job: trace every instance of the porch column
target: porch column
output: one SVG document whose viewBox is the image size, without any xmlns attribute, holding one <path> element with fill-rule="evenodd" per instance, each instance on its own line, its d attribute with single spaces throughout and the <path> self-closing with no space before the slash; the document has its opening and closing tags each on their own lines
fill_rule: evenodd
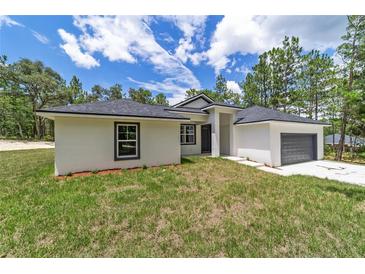
<svg viewBox="0 0 365 274">
<path fill-rule="evenodd" d="M 236 114 L 234 113 L 233 112 L 230 116 L 229 123 L 230 141 L 230 155 L 232 156 L 236 156 L 235 143 L 235 133 L 234 122 L 236 119 Z"/>
<path fill-rule="evenodd" d="M 219 111 L 215 110 L 214 110 L 212 122 L 212 153 L 211 153 L 213 157 L 219 157 L 220 155 L 220 118 Z"/>
</svg>

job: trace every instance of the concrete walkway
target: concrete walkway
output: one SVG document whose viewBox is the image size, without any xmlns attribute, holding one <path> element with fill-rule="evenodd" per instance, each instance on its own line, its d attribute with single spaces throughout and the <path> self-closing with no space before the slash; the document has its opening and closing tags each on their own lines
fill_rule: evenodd
<svg viewBox="0 0 365 274">
<path fill-rule="evenodd" d="M 46 142 L 42 141 L 36 142 L 20 141 L 14 140 L 0 140 L 0 151 L 4 151 L 23 150 L 31 149 L 50 148 L 54 148 L 54 142 Z"/>
<path fill-rule="evenodd" d="M 347 163 L 323 160 L 307 162 L 303 163 L 288 165 L 275 168 L 268 167 L 261 163 L 246 160 L 245 158 L 229 156 L 223 158 L 235 161 L 240 164 L 243 164 L 248 166 L 255 167 L 263 171 L 273 173 L 284 176 L 297 175 L 307 175 L 322 178 L 335 180 L 348 183 L 361 185 L 365 186 L 365 165 L 351 164 Z"/>
</svg>

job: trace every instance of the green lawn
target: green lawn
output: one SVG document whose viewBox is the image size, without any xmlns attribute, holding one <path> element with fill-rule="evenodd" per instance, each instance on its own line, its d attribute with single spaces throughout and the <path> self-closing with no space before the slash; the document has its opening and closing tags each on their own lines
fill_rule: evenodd
<svg viewBox="0 0 365 274">
<path fill-rule="evenodd" d="M 354 153 L 352 156 L 350 152 L 344 152 L 343 154 L 342 161 L 345 162 L 359 164 L 365 164 L 365 152 L 358 153 Z M 325 159 L 330 160 L 335 160 L 336 153 L 334 152 L 336 151 L 330 151 L 325 154 Z"/>
<path fill-rule="evenodd" d="M 124 171 L 117 174 L 95 175 L 57 180 L 53 177 L 53 150 L 30 150 L 32 151 L 0 152 L 0 256 L 5 257 L 223 257 L 365 257 L 365 188 L 331 181 L 302 176 L 282 177 L 264 172 L 223 159 L 191 157 L 184 160 L 182 165 L 177 166 Z"/>
</svg>

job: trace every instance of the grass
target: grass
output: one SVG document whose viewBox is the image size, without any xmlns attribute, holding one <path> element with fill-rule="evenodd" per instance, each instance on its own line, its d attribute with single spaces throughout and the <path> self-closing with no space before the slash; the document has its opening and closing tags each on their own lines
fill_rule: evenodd
<svg viewBox="0 0 365 274">
<path fill-rule="evenodd" d="M 344 152 L 343 155 L 342 161 L 345 162 L 359 164 L 365 164 L 365 152 L 355 153 L 352 156 L 350 152 Z M 330 160 L 334 160 L 336 155 L 335 151 L 330 151 L 326 153 L 325 158 L 325 159 Z"/>
<path fill-rule="evenodd" d="M 176 166 L 124 171 L 116 174 L 100 175 L 96 174 L 86 177 L 73 177 L 57 181 L 53 176 L 53 150 L 0 152 L 0 256 L 5 257 L 224 257 L 365 257 L 365 188 L 311 177 L 300 176 L 284 177 L 267 173 L 226 160 L 218 158 L 191 157 L 184 159 L 182 165 Z"/>
</svg>

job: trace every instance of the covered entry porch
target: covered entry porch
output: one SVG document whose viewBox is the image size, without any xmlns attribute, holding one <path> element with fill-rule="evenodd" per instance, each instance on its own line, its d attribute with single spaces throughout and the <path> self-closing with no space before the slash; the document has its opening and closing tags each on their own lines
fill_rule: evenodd
<svg viewBox="0 0 365 274">
<path fill-rule="evenodd" d="M 188 124 L 193 125 L 189 127 L 191 131 L 194 131 L 194 139 L 191 143 L 181 142 L 181 155 L 198 155 L 202 154 L 206 155 L 210 155 L 214 157 L 234 155 L 233 142 L 233 124 L 235 117 L 235 110 L 221 107 L 222 108 L 217 107 L 207 110 L 208 114 L 203 119 L 195 120 L 191 119 L 193 122 Z M 183 141 L 185 137 L 181 137 Z M 184 130 L 180 133 L 183 134 Z M 185 123 L 182 127 L 185 127 Z"/>
</svg>

